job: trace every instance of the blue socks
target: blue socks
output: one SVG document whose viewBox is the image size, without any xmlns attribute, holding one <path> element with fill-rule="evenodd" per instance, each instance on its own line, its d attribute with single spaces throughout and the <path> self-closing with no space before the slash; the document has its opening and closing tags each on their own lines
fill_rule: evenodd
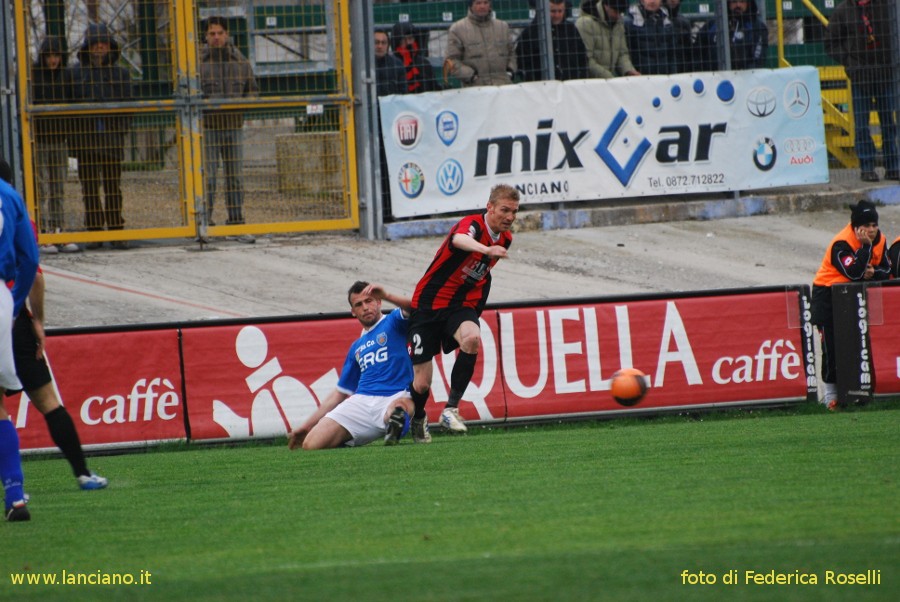
<svg viewBox="0 0 900 602">
<path fill-rule="evenodd" d="M 5 507 L 9 510 L 13 503 L 24 499 L 23 483 L 24 479 L 19 448 L 19 439 L 14 424 L 9 420 L 0 420 L 0 476 L 5 492 Z"/>
</svg>

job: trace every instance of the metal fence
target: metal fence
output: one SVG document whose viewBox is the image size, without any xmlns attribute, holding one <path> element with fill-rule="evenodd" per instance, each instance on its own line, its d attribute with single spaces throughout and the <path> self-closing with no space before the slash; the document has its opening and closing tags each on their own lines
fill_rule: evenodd
<svg viewBox="0 0 900 602">
<path fill-rule="evenodd" d="M 338 0 L 184 2 L 177 0 L 16 1 L 15 13 L 26 196 L 40 227 L 42 244 L 84 242 L 94 247 L 106 242 L 123 249 L 129 239 L 237 235 L 249 242 L 253 234 L 347 228 L 358 225 L 347 2 Z"/>
<path fill-rule="evenodd" d="M 371 38 L 375 29 L 388 33 L 390 49 L 405 70 L 407 94 L 467 85 L 467 76 L 445 60 L 451 52 L 449 27 L 468 14 L 465 0 L 361 2 L 357 0 L 42 0 L 15 0 L 15 60 L 17 65 L 25 196 L 40 225 L 43 243 L 122 241 L 179 236 L 200 237 L 357 228 L 377 238 L 381 220 L 390 220 L 389 199 L 379 191 L 378 128 Z M 856 53 L 839 50 L 846 40 L 830 39 L 828 23 L 841 3 L 837 0 L 759 0 L 743 3 L 719 0 L 631 0 L 615 20 L 602 5 L 568 0 L 561 6 L 548 0 L 492 0 L 493 17 L 506 22 L 517 65 L 509 73 L 510 82 L 578 76 L 579 48 L 584 47 L 588 77 L 602 77 L 603 50 L 589 40 L 591 13 L 608 24 L 617 19 L 629 56 L 610 67 L 614 77 L 630 70 L 652 73 L 813 65 L 820 70 L 831 179 L 855 181 L 867 170 L 880 179 L 893 175 L 888 139 L 897 138 L 887 119 L 900 90 L 899 3 L 878 0 L 873 34 L 861 44 L 878 46 L 883 66 L 874 70 L 873 92 L 858 84 L 856 97 L 845 67 Z M 211 48 L 210 17 L 253 73 L 249 80 L 240 68 L 222 70 L 223 52 Z M 118 58 L 114 65 L 91 67 L 91 38 L 104 37 Z M 40 49 L 59 44 L 62 68 L 54 74 Z M 667 11 L 662 19 L 648 10 L 658 3 Z M 869 110 L 853 110 L 867 100 Z"/>
</svg>

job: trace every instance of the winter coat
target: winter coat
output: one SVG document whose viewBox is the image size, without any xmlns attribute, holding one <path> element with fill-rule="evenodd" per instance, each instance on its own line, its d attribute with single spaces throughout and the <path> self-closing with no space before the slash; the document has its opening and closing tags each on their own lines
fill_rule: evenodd
<svg viewBox="0 0 900 602">
<path fill-rule="evenodd" d="M 675 7 L 671 6 L 667 6 L 673 25 L 675 33 L 675 63 L 676 73 L 682 73 L 700 70 L 700 66 L 696 58 L 692 39 L 693 35 L 693 26 L 690 19 L 679 14 L 681 6 L 679 5 Z"/>
<path fill-rule="evenodd" d="M 729 36 L 732 70 L 738 70 L 765 68 L 768 45 L 768 30 L 766 24 L 759 16 L 756 0 L 749 0 L 747 12 L 742 14 L 732 13 L 729 8 Z M 701 49 L 703 70 L 719 70 L 718 45 L 719 28 L 718 19 L 712 19 L 705 24 L 698 33 L 698 43 Z"/>
<path fill-rule="evenodd" d="M 414 24 L 407 22 L 400 22 L 393 25 L 391 37 L 393 54 L 403 64 L 405 76 L 405 93 L 419 93 L 439 90 L 443 88 L 435 77 L 434 70 L 427 56 L 427 42 L 428 34 L 427 30 L 419 30 Z M 403 39 L 411 35 L 414 39 L 412 46 L 403 45 Z"/>
<path fill-rule="evenodd" d="M 609 23 L 602 5 L 604 0 L 593 2 L 585 1 L 582 5 L 582 13 L 576 22 L 576 26 L 581 36 L 587 52 L 589 73 L 592 78 L 611 78 L 623 75 L 635 69 L 630 56 L 627 44 L 624 26 L 621 18 L 613 24 Z"/>
<path fill-rule="evenodd" d="M 508 24 L 489 15 L 483 18 L 475 16 L 470 9 L 468 16 L 452 24 L 448 33 L 447 52 L 444 63 L 445 74 L 448 72 L 459 79 L 464 87 L 508 84 L 512 83 L 510 74 L 516 72 L 516 57 L 514 43 L 511 38 Z"/>
<path fill-rule="evenodd" d="M 885 66 L 891 66 L 892 42 L 890 31 L 891 12 L 894 10 L 886 0 L 874 0 L 866 7 L 859 7 L 855 0 L 846 0 L 835 8 L 831 15 L 829 24 L 825 31 L 824 44 L 826 52 L 836 61 L 844 66 L 851 80 L 886 78 Z M 872 28 L 871 38 L 863 20 L 863 14 L 867 17 Z"/>
<path fill-rule="evenodd" d="M 104 24 L 89 24 L 84 41 L 77 54 L 80 63 L 71 68 L 72 95 L 71 100 L 77 103 L 97 103 L 126 101 L 132 99 L 132 86 L 129 70 L 117 65 L 120 55 L 120 46 Z M 107 114 L 100 112 L 94 115 L 74 117 L 69 151 L 79 158 L 83 152 L 95 152 L 109 160 L 123 161 L 126 135 L 130 127 L 130 116 L 115 113 Z M 109 51 L 100 65 L 91 64 L 90 45 L 103 40 L 109 44 Z"/>
<path fill-rule="evenodd" d="M 406 73 L 400 60 L 388 52 L 381 58 L 375 57 L 376 75 L 376 93 L 379 97 L 391 94 L 406 94 Z"/>
<path fill-rule="evenodd" d="M 51 36 L 44 39 L 39 49 L 38 56 L 32 66 L 30 83 L 31 87 L 31 101 L 33 105 L 50 104 L 62 104 L 70 102 L 71 96 L 70 74 L 67 68 L 67 55 L 61 38 Z M 50 116 L 46 114 L 34 115 L 32 131 L 38 143 L 47 142 L 62 143 L 66 137 L 66 130 L 72 118 Z M 49 69 L 46 62 L 47 55 L 58 54 L 62 58 L 57 68 Z"/>
<path fill-rule="evenodd" d="M 661 6 L 659 10 L 653 13 L 648 13 L 640 3 L 630 7 L 623 17 L 629 53 L 636 68 L 642 75 L 674 74 L 677 69 L 676 41 L 674 25 L 666 8 Z"/>
<path fill-rule="evenodd" d="M 229 99 L 254 97 L 258 96 L 258 86 L 250 63 L 234 45 L 229 41 L 223 48 L 212 48 L 206 45 L 201 48 L 199 70 L 201 90 L 205 99 Z M 205 129 L 215 130 L 242 129 L 244 118 L 242 111 L 224 111 L 208 110 L 204 112 L 203 125 Z"/>
<path fill-rule="evenodd" d="M 562 81 L 588 78 L 586 49 L 579 33 L 574 24 L 565 20 L 557 25 L 551 25 L 551 40 L 554 62 L 555 79 Z M 516 47 L 518 67 L 524 81 L 539 81 L 543 79 L 541 64 L 540 27 L 536 19 L 520 34 Z"/>
</svg>

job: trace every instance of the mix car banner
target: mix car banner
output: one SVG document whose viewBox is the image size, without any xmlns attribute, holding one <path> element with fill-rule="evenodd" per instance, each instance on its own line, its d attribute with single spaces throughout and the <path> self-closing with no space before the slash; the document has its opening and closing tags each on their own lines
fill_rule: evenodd
<svg viewBox="0 0 900 602">
<path fill-rule="evenodd" d="M 776 70 L 731 71 L 593 80 L 537 82 L 497 87 L 490 86 L 417 95 L 394 95 L 380 98 L 381 125 L 391 189 L 392 213 L 398 217 L 438 214 L 483 208 L 492 186 L 504 182 L 520 189 L 524 204 L 685 193 L 745 190 L 828 182 L 828 170 L 818 72 L 811 66 Z"/>
<path fill-rule="evenodd" d="M 816 380 L 807 286 L 674 297 L 645 296 L 626 299 L 578 301 L 537 306 L 488 308 L 481 317 L 481 347 L 475 374 L 459 408 L 466 419 L 486 423 L 559 417 L 666 411 L 731 405 L 794 402 L 815 398 Z M 360 324 L 353 318 L 332 317 L 247 324 L 217 323 L 126 332 L 49 335 L 46 349 L 60 394 L 86 446 L 132 446 L 164 440 L 235 440 L 281 436 L 305 422 L 335 388 L 349 346 L 360 334 Z M 53 449 L 44 420 L 24 395 L 7 399 L 9 413 L 18 428 L 23 450 Z M 609 394 L 610 378 L 619 367 L 635 367 L 647 374 L 648 394 L 636 407 L 619 406 Z M 428 417 L 435 423 L 446 402 L 455 353 L 436 357 Z M 876 355 L 883 345 L 893 346 L 893 362 L 897 361 L 896 341 L 900 339 L 900 322 L 884 323 L 873 345 Z M 382 361 L 380 350 L 372 349 L 361 361 Z"/>
</svg>

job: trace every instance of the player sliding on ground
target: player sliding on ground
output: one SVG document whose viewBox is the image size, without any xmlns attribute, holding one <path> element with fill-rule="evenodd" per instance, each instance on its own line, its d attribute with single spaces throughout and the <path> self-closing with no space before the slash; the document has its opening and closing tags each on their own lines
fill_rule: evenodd
<svg viewBox="0 0 900 602">
<path fill-rule="evenodd" d="M 448 401 L 440 417 L 440 425 L 450 432 L 463 433 L 468 430 L 459 414 L 459 403 L 472 378 L 480 345 L 480 316 L 487 300 L 491 282 L 490 271 L 499 260 L 507 257 L 507 250 L 512 242 L 511 228 L 519 210 L 520 194 L 514 187 L 502 184 L 492 188 L 484 214 L 465 217 L 452 227 L 415 290 L 412 301 L 408 339 L 414 370 L 414 378 L 411 394 L 416 408 L 412 427 L 414 435 L 427 423 L 425 408 L 432 380 L 433 370 L 432 359 L 441 352 L 448 353 L 459 348 L 451 374 Z"/>
<path fill-rule="evenodd" d="M 348 296 L 352 314 L 363 326 L 363 333 L 350 347 L 336 388 L 305 423 L 289 433 L 289 448 L 309 450 L 365 445 L 383 436 L 386 445 L 396 444 L 409 428 L 409 416 L 413 409 L 408 388 L 413 378 L 412 367 L 406 347 L 407 318 L 410 305 L 410 299 L 388 293 L 379 285 L 358 281 L 349 289 Z M 381 314 L 382 298 L 398 307 L 387 315 Z M 415 438 L 416 442 L 429 443 L 431 438 L 426 425 L 422 435 Z"/>
</svg>

